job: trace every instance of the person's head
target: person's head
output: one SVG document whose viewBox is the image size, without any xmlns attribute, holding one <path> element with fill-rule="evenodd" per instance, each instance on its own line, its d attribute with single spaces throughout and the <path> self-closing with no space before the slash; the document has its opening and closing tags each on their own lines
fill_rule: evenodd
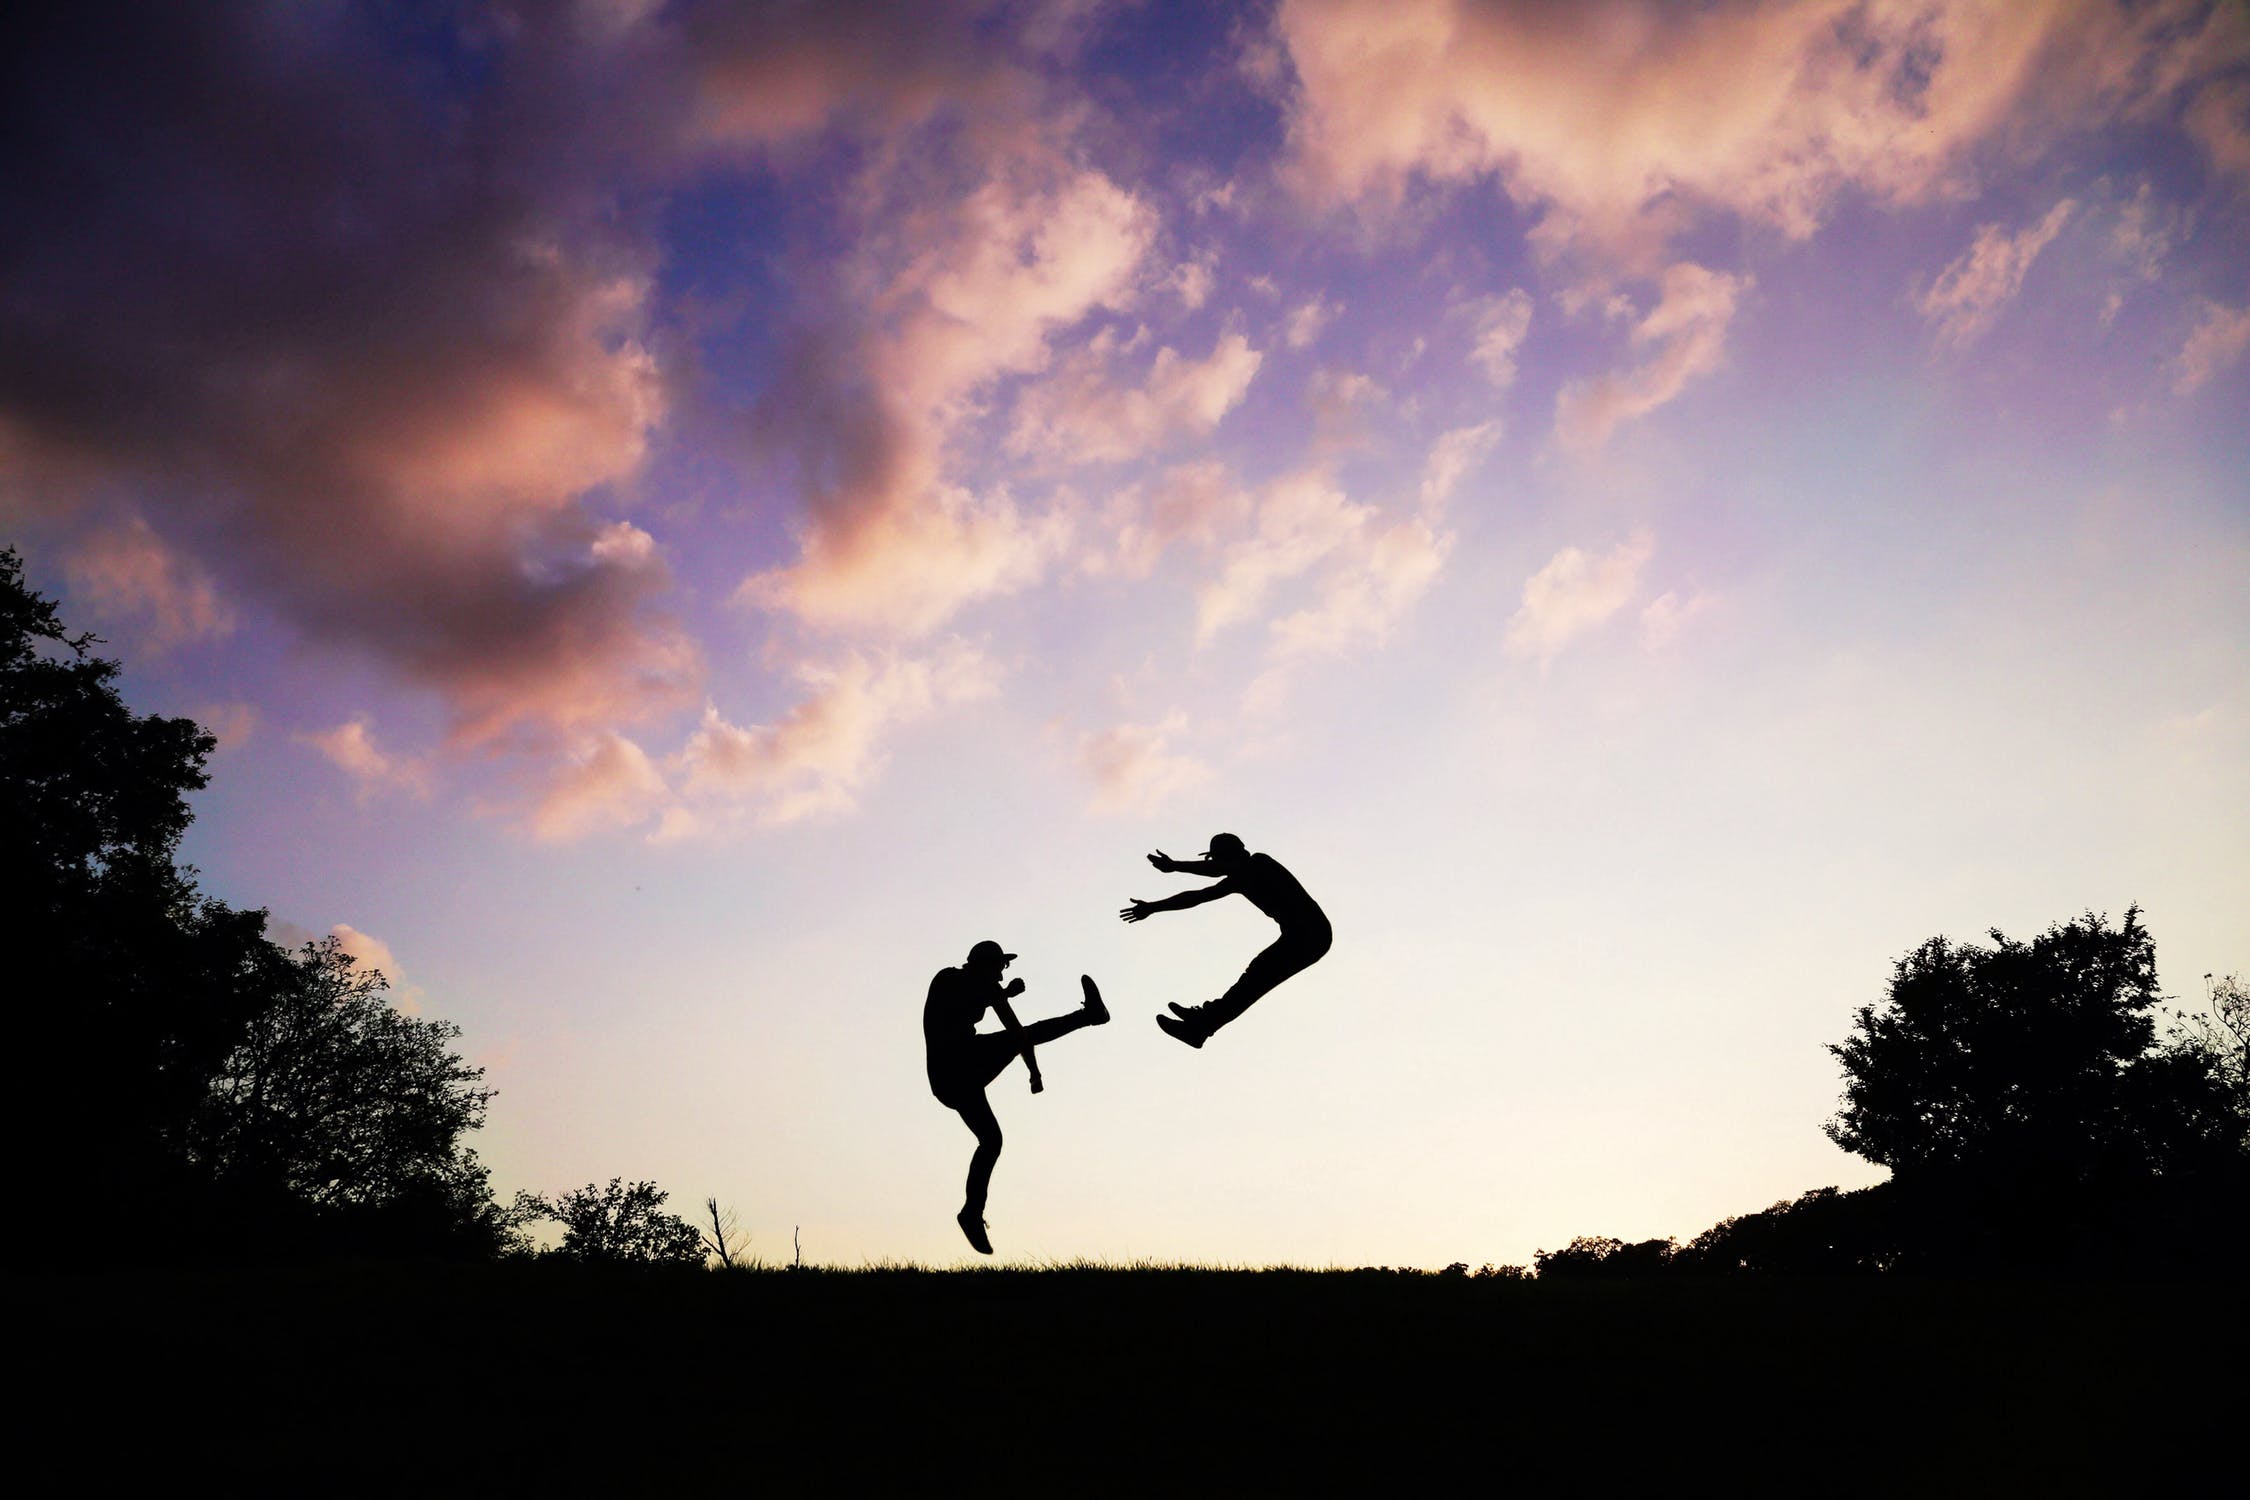
<svg viewBox="0 0 2250 1500">
<path fill-rule="evenodd" d="M 997 978 L 1018 955 L 1005 952 L 997 942 L 990 940 L 979 941 L 970 951 L 964 967 L 972 973 L 985 973 Z"/>
<path fill-rule="evenodd" d="M 1248 852 L 1242 840 L 1237 836 L 1230 833 L 1220 833 L 1212 836 L 1208 844 L 1205 859 L 1222 864 L 1240 863 L 1248 857 Z"/>
</svg>

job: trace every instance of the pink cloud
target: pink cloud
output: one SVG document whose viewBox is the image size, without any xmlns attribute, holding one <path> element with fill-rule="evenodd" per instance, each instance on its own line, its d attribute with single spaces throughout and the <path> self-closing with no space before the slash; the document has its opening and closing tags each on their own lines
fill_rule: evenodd
<svg viewBox="0 0 2250 1500">
<path fill-rule="evenodd" d="M 1205 584 L 1198 594 L 1197 639 L 1205 643 L 1228 626 L 1256 615 L 1275 586 L 1308 571 L 1347 544 L 1375 515 L 1371 508 L 1351 502 L 1329 477 L 1317 471 L 1304 471 L 1279 479 L 1266 487 L 1257 503 L 1252 532 L 1226 549 L 1218 576 Z"/>
<path fill-rule="evenodd" d="M 1301 350 L 1310 346 L 1343 310 L 1342 304 L 1326 300 L 1324 296 L 1317 295 L 1292 311 L 1283 320 L 1283 332 L 1285 341 L 1291 349 Z"/>
<path fill-rule="evenodd" d="M 1098 814 L 1148 813 L 1179 795 L 1209 781 L 1214 773 L 1206 763 L 1170 749 L 1170 741 L 1187 731 L 1186 714 L 1176 711 L 1155 724 L 1124 724 L 1080 737 L 1077 762 L 1096 787 L 1088 810 Z"/>
<path fill-rule="evenodd" d="M 854 288 L 843 301 L 875 310 L 872 327 L 824 330 L 806 341 L 793 382 L 765 415 L 769 426 L 787 434 L 807 486 L 810 511 L 798 561 L 747 579 L 739 597 L 827 630 L 899 636 L 927 633 L 971 601 L 1023 587 L 1041 574 L 1069 538 L 1066 516 L 1027 516 L 1003 492 L 979 497 L 946 477 L 947 445 L 994 381 L 1045 369 L 1053 336 L 1098 309 L 1126 303 L 1156 233 L 1154 210 L 1104 176 L 1036 143 L 1011 142 L 968 196 L 913 197 L 891 232 L 871 237 L 846 276 Z"/>
<path fill-rule="evenodd" d="M 1605 554 L 1593 555 L 1574 547 L 1562 549 L 1526 582 L 1520 607 L 1507 623 L 1502 648 L 1511 656 L 1538 661 L 1543 670 L 1567 644 L 1598 627 L 1627 606 L 1639 588 L 1641 575 L 1655 548 L 1652 534 L 1639 530 Z"/>
<path fill-rule="evenodd" d="M 594 833 L 633 827 L 662 812 L 669 800 L 669 790 L 661 772 L 638 744 L 612 730 L 591 735 L 576 746 L 552 777 L 529 816 L 529 829 L 540 842 L 566 842 Z"/>
<path fill-rule="evenodd" d="M 203 704 L 195 710 L 193 717 L 215 736 L 217 750 L 222 753 L 242 747 L 248 742 L 258 727 L 261 715 L 253 704 L 237 701 L 220 701 Z"/>
<path fill-rule="evenodd" d="M 997 670 L 983 653 L 957 638 L 922 656 L 850 651 L 832 662 L 801 662 L 795 671 L 806 695 L 775 723 L 738 727 L 711 708 L 674 762 L 684 809 L 661 832 L 674 837 L 749 820 L 770 825 L 852 810 L 862 789 L 882 767 L 882 741 L 897 728 L 927 717 L 940 707 L 991 697 L 997 690 Z"/>
<path fill-rule="evenodd" d="M 1420 507 L 1425 518 L 1434 518 L 1441 513 L 1462 480 L 1484 460 L 1501 437 L 1501 424 L 1495 420 L 1447 431 L 1439 437 L 1425 461 L 1420 491 Z"/>
<path fill-rule="evenodd" d="M 1662 272 L 1659 304 L 1631 332 L 1633 345 L 1655 345 L 1654 352 L 1636 366 L 1566 385 L 1557 398 L 1556 436 L 1567 447 L 1583 451 L 1600 447 L 1621 422 L 1641 417 L 1676 398 L 1691 380 L 1716 368 L 1722 356 L 1726 331 L 1751 280 L 1720 273 L 1683 261 Z"/>
<path fill-rule="evenodd" d="M 1531 298 L 1519 287 L 1506 293 L 1474 299 L 1464 310 L 1472 323 L 1475 338 L 1468 358 L 1494 386 L 1505 390 L 1515 380 L 1517 351 L 1527 335 L 1532 313 Z"/>
<path fill-rule="evenodd" d="M 1383 643 L 1398 620 L 1422 597 L 1441 570 L 1454 539 L 1421 517 L 1410 517 L 1365 535 L 1326 579 L 1313 604 L 1277 619 L 1272 626 L 1273 653 L 1281 661 L 1314 655 L 1337 654 L 1361 643 Z"/>
<path fill-rule="evenodd" d="M 1674 6 L 1615 0 L 1569 5 L 1490 5 L 1454 0 L 1283 0 L 1274 29 L 1297 75 L 1289 128 L 1296 178 L 1305 190 L 1332 201 L 1394 191 L 1412 174 L 1436 181 L 1497 180 L 1516 201 L 1544 214 L 1533 238 L 1544 250 L 1589 249 L 1639 275 L 1660 264 L 1667 242 L 1698 206 L 1736 213 L 1800 238 L 1813 232 L 1846 188 L 1905 203 L 1958 187 L 1973 148 L 2013 130 L 2023 140 L 2151 104 L 2240 60 L 2242 23 L 2189 0 L 2130 7 L 2065 0 L 1872 4 L 1849 0 Z M 2241 123 L 2216 88 L 2195 97 L 2215 157 L 2230 161 Z"/>
<path fill-rule="evenodd" d="M 285 9 L 153 14 L 120 31 L 89 11 L 83 34 L 50 28 L 26 67 L 39 83 L 19 100 L 48 133 L 34 170 L 11 175 L 0 217 L 46 226 L 18 247 L 0 320 L 0 428 L 13 470 L 39 476 L 27 504 L 50 524 L 70 526 L 81 486 L 109 485 L 182 522 L 232 592 L 256 596 L 307 637 L 364 655 L 446 697 L 463 742 L 531 741 L 689 701 L 699 668 L 692 646 L 651 606 L 666 584 L 660 565 L 607 552 L 588 495 L 634 477 L 664 411 L 663 379 L 645 340 L 649 263 L 596 186 L 647 138 L 639 102 L 578 92 L 624 42 L 599 28 L 573 36 L 576 56 L 527 44 L 508 53 L 490 88 L 441 105 L 354 9 Z M 162 161 L 93 191 L 71 163 Z M 198 629 L 210 614 L 191 604 L 178 626 Z"/>
<path fill-rule="evenodd" d="M 1978 227 L 1971 247 L 1944 269 L 1917 299 L 1916 308 L 1936 325 L 1936 338 L 1942 346 L 1958 351 L 1979 339 L 1997 318 L 2002 308 L 2015 297 L 2033 261 L 2061 230 L 2077 205 L 2068 197 L 2056 203 L 2041 220 L 2011 235 L 1994 223 Z"/>
<path fill-rule="evenodd" d="M 1119 493 L 1104 509 L 1101 521 L 1108 545 L 1089 552 L 1084 565 L 1087 571 L 1146 578 L 1166 549 L 1184 540 L 1209 549 L 1248 521 L 1255 504 L 1223 462 L 1208 460 L 1170 469 L 1149 484 L 1133 486 Z"/>
<path fill-rule="evenodd" d="M 422 987 L 409 982 L 389 945 L 381 939 L 340 922 L 331 929 L 331 935 L 337 938 L 342 949 L 361 968 L 380 972 L 386 980 L 390 1001 L 395 1008 L 409 1015 L 420 1014 L 420 1003 L 427 993 Z"/>
<path fill-rule="evenodd" d="M 292 737 L 296 742 L 309 745 L 353 780 L 362 799 L 384 790 L 399 790 L 426 795 L 429 783 L 427 768 L 417 759 L 388 752 L 378 745 L 368 719 L 357 718 L 323 731 L 298 733 Z"/>
<path fill-rule="evenodd" d="M 1243 398 L 1263 359 L 1240 332 L 1222 333 L 1205 359 L 1184 358 L 1170 347 L 1160 348 L 1142 380 L 1125 384 L 1116 377 L 1122 354 L 1111 331 L 1106 330 L 1021 395 L 1008 445 L 1013 452 L 1040 456 L 1059 463 L 1115 462 L 1158 453 L 1182 439 L 1207 435 Z"/>
<path fill-rule="evenodd" d="M 2235 308 L 2204 298 L 2195 324 L 2175 361 L 2174 392 L 2180 395 L 2189 395 L 2242 359 L 2250 344 L 2250 306 Z"/>
<path fill-rule="evenodd" d="M 173 550 L 138 516 L 85 535 L 65 560 L 72 591 L 84 597 L 99 618 L 139 621 L 146 648 L 161 653 L 188 642 L 225 635 L 235 627 L 232 613 L 218 597 L 211 579 L 194 563 Z"/>
</svg>

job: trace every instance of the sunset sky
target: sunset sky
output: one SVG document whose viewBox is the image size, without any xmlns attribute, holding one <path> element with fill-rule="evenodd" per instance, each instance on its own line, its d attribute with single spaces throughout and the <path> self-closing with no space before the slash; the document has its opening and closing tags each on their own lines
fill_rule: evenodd
<svg viewBox="0 0 2250 1500">
<path fill-rule="evenodd" d="M 1880 1178 L 1820 1135 L 1841 1088 L 1830 1044 L 1914 944 L 2143 906 L 2173 995 L 2250 961 L 2250 5 L 2194 0 L 1804 0 L 1800 3 L 1195 3 L 339 4 L 76 8 L 0 53 L 0 529 L 69 620 L 105 636 L 136 708 L 197 716 L 221 738 L 185 851 L 213 895 L 269 910 L 279 936 L 342 932 L 421 1014 L 456 1021 L 499 1094 L 478 1145 L 503 1193 L 628 1177 L 734 1205 L 766 1256 L 953 1262 L 969 1132 L 926 1092 L 918 1016 L 928 978 L 987 936 L 1020 953 L 1026 1019 L 1065 1009 L 1090 971 L 1119 1018 L 1043 1049 L 1044 1095 L 1009 1073 L 990 1095 L 1008 1134 L 988 1214 L 1002 1254 L 1332 1264 L 1524 1261 L 1579 1234 L 1683 1235 L 1814 1187 Z M 1142 862 L 1225 830 L 1290 866 L 1333 917 L 1335 950 L 1198 1053 L 1163 1037 L 1151 1014 L 1218 994 L 1273 930 L 1241 901 L 1124 926 L 1118 907 L 1189 885 Z"/>
</svg>

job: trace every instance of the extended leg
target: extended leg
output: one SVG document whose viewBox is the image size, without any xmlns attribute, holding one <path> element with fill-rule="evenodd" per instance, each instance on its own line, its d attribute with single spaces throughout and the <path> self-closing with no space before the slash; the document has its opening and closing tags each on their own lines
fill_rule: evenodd
<svg viewBox="0 0 2250 1500">
<path fill-rule="evenodd" d="M 1005 1033 L 979 1033 L 975 1039 L 978 1060 L 977 1081 L 981 1086 L 988 1086 L 1019 1056 L 1021 1045 L 1039 1046 L 1055 1040 L 1083 1027 L 1105 1023 L 1110 1016 L 1091 977 L 1081 977 L 1086 997 L 1085 1003 L 1077 1010 L 1023 1026 L 1020 1043 Z"/>
<path fill-rule="evenodd" d="M 1200 1008 L 1196 1019 L 1207 1035 L 1238 1018 L 1258 1000 L 1287 979 L 1311 966 L 1327 953 L 1331 941 L 1325 932 L 1308 937 L 1286 933 L 1253 958 L 1240 978 L 1221 997 Z"/>
</svg>

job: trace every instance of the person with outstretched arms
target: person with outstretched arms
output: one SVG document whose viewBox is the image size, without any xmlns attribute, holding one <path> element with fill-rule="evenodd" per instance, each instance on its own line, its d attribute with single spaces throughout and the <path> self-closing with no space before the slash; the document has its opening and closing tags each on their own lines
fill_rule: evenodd
<svg viewBox="0 0 2250 1500">
<path fill-rule="evenodd" d="M 1283 981 L 1311 966 L 1327 953 L 1334 937 L 1326 914 L 1284 865 L 1267 854 L 1249 852 L 1239 837 L 1222 833 L 1212 837 L 1202 860 L 1174 860 L 1159 850 L 1147 857 L 1158 871 L 1218 878 L 1216 884 L 1155 901 L 1133 900 L 1119 913 L 1126 922 L 1139 922 L 1158 912 L 1181 910 L 1232 895 L 1242 895 L 1282 929 L 1277 939 L 1253 958 L 1239 979 L 1223 995 L 1201 1006 L 1170 1005 L 1171 1014 L 1156 1017 L 1160 1029 L 1191 1047 L 1201 1048 L 1211 1035 L 1234 1020 Z"/>
<path fill-rule="evenodd" d="M 1106 1023 L 1110 1016 L 1091 976 L 1082 976 L 1083 1002 L 1079 1009 L 1026 1026 L 1019 1022 L 1008 1002 L 1026 989 L 1020 977 L 1001 984 L 1003 972 L 1016 957 L 990 939 L 976 943 L 961 966 L 939 970 L 930 983 L 923 1016 L 928 1080 L 934 1096 L 960 1115 L 978 1141 L 968 1171 L 966 1199 L 956 1221 L 979 1254 L 992 1254 L 984 1213 L 991 1175 L 1002 1146 L 1002 1133 L 985 1094 L 986 1087 L 1020 1054 L 1026 1063 L 1031 1092 L 1042 1092 L 1043 1084 L 1034 1048 L 1083 1027 Z M 975 1028 L 988 1009 L 997 1014 L 1002 1030 L 982 1033 Z"/>
</svg>

